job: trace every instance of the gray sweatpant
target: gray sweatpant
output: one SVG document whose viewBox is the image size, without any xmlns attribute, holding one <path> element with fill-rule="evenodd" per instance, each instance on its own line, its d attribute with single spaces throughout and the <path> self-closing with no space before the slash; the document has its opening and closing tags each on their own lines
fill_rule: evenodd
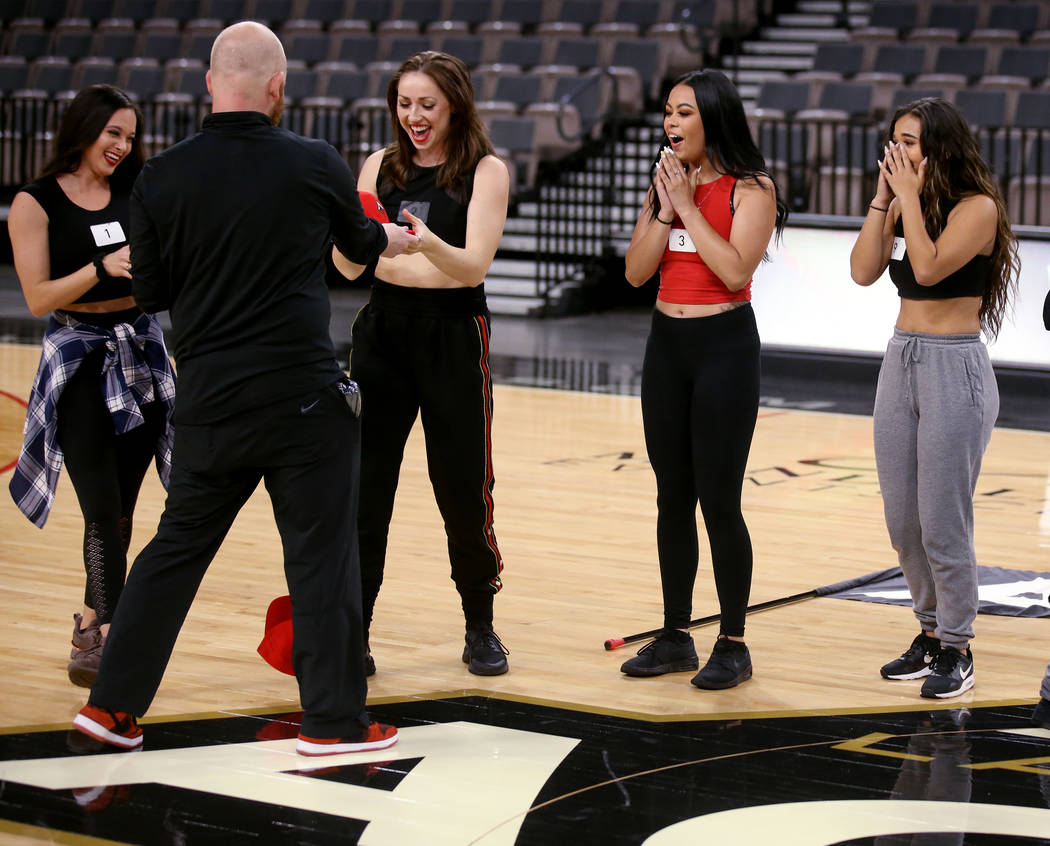
<svg viewBox="0 0 1050 846">
<path fill-rule="evenodd" d="M 973 495 L 981 464 L 999 409 L 998 389 L 986 348 L 977 334 L 938 335 L 897 331 L 890 339 L 880 372 L 874 411 L 874 449 L 888 532 L 911 593 L 914 612 L 923 629 L 934 633 L 945 645 L 965 650 L 971 640 L 978 603 L 976 557 L 973 544 Z"/>
</svg>

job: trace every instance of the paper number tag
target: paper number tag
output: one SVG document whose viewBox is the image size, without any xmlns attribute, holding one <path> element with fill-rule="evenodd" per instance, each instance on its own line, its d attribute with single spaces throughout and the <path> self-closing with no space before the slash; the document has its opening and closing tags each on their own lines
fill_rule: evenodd
<svg viewBox="0 0 1050 846">
<path fill-rule="evenodd" d="M 670 231 L 668 248 L 672 251 L 677 252 L 696 252 L 696 247 L 687 230 L 683 228 L 675 228 Z"/>
<path fill-rule="evenodd" d="M 906 245 L 904 237 L 895 237 L 893 241 L 891 255 L 891 260 L 899 261 L 903 260 L 906 250 Z"/>
<path fill-rule="evenodd" d="M 119 221 L 113 221 L 105 224 L 92 225 L 90 228 L 96 246 L 101 247 L 123 242 L 127 240 Z"/>
</svg>

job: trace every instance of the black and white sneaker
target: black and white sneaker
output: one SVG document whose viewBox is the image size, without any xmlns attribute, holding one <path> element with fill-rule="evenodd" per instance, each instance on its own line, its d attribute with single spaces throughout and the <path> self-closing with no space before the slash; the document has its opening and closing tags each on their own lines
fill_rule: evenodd
<svg viewBox="0 0 1050 846">
<path fill-rule="evenodd" d="M 880 671 L 883 678 L 894 680 L 908 680 L 921 678 L 930 675 L 932 661 L 941 648 L 939 640 L 922 631 L 913 641 L 909 649 L 896 659 L 884 665 Z"/>
<path fill-rule="evenodd" d="M 931 666 L 931 673 L 922 686 L 920 695 L 925 698 L 950 698 L 960 695 L 973 687 L 975 682 L 972 649 L 968 650 L 968 655 L 963 655 L 957 648 L 944 646 L 935 657 Z"/>
</svg>

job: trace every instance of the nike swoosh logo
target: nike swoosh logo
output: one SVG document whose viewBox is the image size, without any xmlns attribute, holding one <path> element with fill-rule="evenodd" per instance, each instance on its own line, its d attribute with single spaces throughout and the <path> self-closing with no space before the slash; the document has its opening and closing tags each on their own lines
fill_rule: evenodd
<svg viewBox="0 0 1050 846">
<path fill-rule="evenodd" d="M 301 414 L 306 414 L 316 406 L 320 402 L 319 398 L 308 405 L 301 406 L 300 410 Z"/>
</svg>

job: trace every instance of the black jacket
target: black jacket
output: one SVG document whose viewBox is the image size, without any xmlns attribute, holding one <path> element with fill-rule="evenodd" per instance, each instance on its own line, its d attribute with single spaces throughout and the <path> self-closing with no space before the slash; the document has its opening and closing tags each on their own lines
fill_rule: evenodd
<svg viewBox="0 0 1050 846">
<path fill-rule="evenodd" d="M 130 236 L 134 299 L 145 312 L 169 310 L 176 340 L 173 351 L 179 377 L 176 418 L 179 423 L 201 424 L 317 389 L 340 376 L 329 333 L 330 305 L 325 281 L 325 256 L 332 239 L 352 262 L 369 264 L 386 248 L 387 240 L 380 224 L 366 217 L 359 202 L 355 178 L 336 150 L 325 141 L 304 138 L 277 127 L 260 112 L 225 112 L 206 116 L 200 132 L 150 159 L 136 181 L 131 197 Z"/>
</svg>

